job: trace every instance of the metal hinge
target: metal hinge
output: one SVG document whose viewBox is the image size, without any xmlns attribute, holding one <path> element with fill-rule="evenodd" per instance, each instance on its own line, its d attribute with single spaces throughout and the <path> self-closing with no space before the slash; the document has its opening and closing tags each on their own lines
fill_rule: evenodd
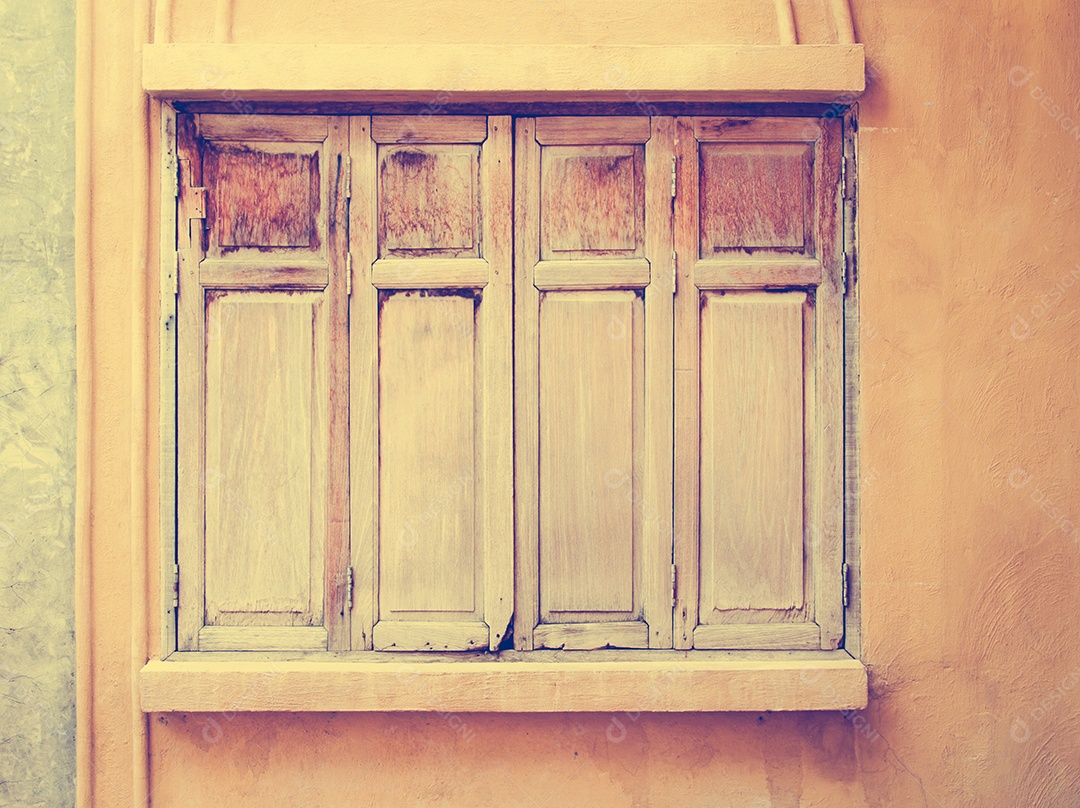
<svg viewBox="0 0 1080 808">
<path fill-rule="evenodd" d="M 677 194 L 677 157 L 673 154 L 671 157 L 671 198 L 675 198 Z"/>
<path fill-rule="evenodd" d="M 671 253 L 671 280 L 672 294 L 676 294 L 677 284 L 677 253 L 674 249 Z"/>
<path fill-rule="evenodd" d="M 849 603 L 849 567 L 846 562 L 842 564 L 842 598 L 844 607 L 848 607 Z"/>
<path fill-rule="evenodd" d="M 206 219 L 206 187 L 190 187 L 188 190 L 190 194 L 190 205 L 187 215 L 188 219 Z"/>
<path fill-rule="evenodd" d="M 842 172 L 843 196 L 845 200 L 853 200 L 855 197 L 855 170 L 854 159 L 852 155 L 848 154 L 843 157 Z"/>
<path fill-rule="evenodd" d="M 352 185 L 352 161 L 350 156 L 344 156 L 344 190 L 346 199 L 351 199 Z"/>
<path fill-rule="evenodd" d="M 347 568 L 346 581 L 346 611 L 351 610 L 353 606 L 353 567 Z"/>
<path fill-rule="evenodd" d="M 675 606 L 677 597 L 677 566 L 674 564 L 671 565 L 671 602 L 673 607 Z"/>
<path fill-rule="evenodd" d="M 172 596 L 172 607 L 177 610 L 179 606 L 179 568 L 178 564 L 174 564 L 173 567 Z"/>
<path fill-rule="evenodd" d="M 174 297 L 178 296 L 179 290 L 180 258 L 179 253 L 176 253 L 173 269 L 171 273 L 171 286 Z"/>
<path fill-rule="evenodd" d="M 352 285 L 353 265 L 351 252 L 347 254 L 346 271 L 346 276 L 347 296 L 351 296 L 352 292 Z"/>
</svg>

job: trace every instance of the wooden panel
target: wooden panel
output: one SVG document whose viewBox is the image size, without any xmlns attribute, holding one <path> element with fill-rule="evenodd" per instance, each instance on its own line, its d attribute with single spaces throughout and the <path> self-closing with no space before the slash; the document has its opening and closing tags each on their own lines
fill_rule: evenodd
<svg viewBox="0 0 1080 808">
<path fill-rule="evenodd" d="M 237 288 L 264 288 L 268 286 L 284 288 L 323 289 L 329 284 L 330 266 L 324 262 L 266 262 L 205 259 L 199 266 L 199 281 L 203 287 L 220 289 Z"/>
<path fill-rule="evenodd" d="M 177 299 L 175 293 L 180 266 L 178 247 L 178 201 L 170 191 L 178 177 L 177 126 L 175 110 L 169 104 L 161 104 L 161 143 L 159 231 L 159 286 L 161 314 L 158 325 L 158 357 L 160 376 L 158 392 L 159 423 L 158 470 L 158 526 L 160 547 L 159 590 L 161 629 L 160 657 L 164 658 L 178 649 L 176 611 L 172 584 L 177 544 L 177 384 Z"/>
<path fill-rule="evenodd" d="M 199 631 L 199 647 L 201 651 L 325 651 L 328 644 L 328 634 L 326 629 L 321 627 L 272 627 L 250 626 L 235 627 L 223 626 L 207 626 Z"/>
<path fill-rule="evenodd" d="M 319 154 L 316 146 L 308 144 L 210 142 L 204 158 L 205 181 L 208 189 L 206 216 L 210 239 L 210 254 L 214 256 L 241 248 L 301 248 L 308 253 L 319 250 L 321 240 L 322 182 Z"/>
<path fill-rule="evenodd" d="M 545 259 L 612 256 L 639 257 L 643 255 L 644 239 L 644 147 L 627 145 L 613 146 L 551 146 L 542 148 L 542 179 L 541 257 Z"/>
<path fill-rule="evenodd" d="M 370 611 L 363 600 L 365 635 L 355 646 L 396 651 L 495 648 L 503 641 L 513 609 L 513 567 L 511 254 L 512 198 L 511 119 L 498 116 L 429 122 L 402 134 L 402 120 L 353 118 L 354 189 L 353 242 L 358 271 L 353 323 L 355 414 L 362 419 L 353 456 L 358 475 L 354 506 L 374 528 L 361 530 L 355 556 L 358 585 L 369 585 L 378 593 Z M 357 205 L 357 189 L 379 188 L 376 200 Z M 454 141 L 484 141 L 479 145 L 445 145 Z M 376 514 L 363 509 L 374 498 Z M 376 139 L 403 145 L 376 146 Z"/>
<path fill-rule="evenodd" d="M 694 648 L 715 649 L 816 649 L 820 647 L 820 628 L 814 623 L 775 624 L 737 625 L 702 625 L 697 627 L 694 633 Z"/>
<path fill-rule="evenodd" d="M 377 613 L 377 539 L 379 534 L 378 459 L 378 370 L 379 292 L 371 283 L 372 266 L 377 257 L 377 151 L 370 132 L 371 118 L 359 116 L 350 119 L 350 153 L 352 161 L 352 197 L 349 209 L 349 237 L 354 278 L 349 310 L 350 372 L 350 495 L 352 565 L 354 576 L 352 623 L 352 645 L 353 649 L 370 650 L 373 646 L 373 627 Z"/>
<path fill-rule="evenodd" d="M 643 481 L 639 507 L 642 519 L 642 578 L 641 593 L 645 621 L 649 628 L 649 647 L 655 649 L 672 648 L 672 619 L 671 564 L 673 557 L 673 535 L 674 349 L 673 301 L 675 278 L 674 256 L 672 252 L 673 208 L 670 192 L 670 173 L 674 158 L 674 122 L 672 118 L 656 116 L 652 120 L 652 134 L 646 149 L 646 254 L 653 270 L 649 285 L 644 291 L 645 319 L 645 386 L 643 434 Z"/>
<path fill-rule="evenodd" d="M 281 648 L 311 648 L 317 634 L 323 648 L 349 647 L 344 601 L 348 545 L 347 484 L 348 396 L 341 393 L 347 379 L 347 323 L 344 164 L 348 122 L 320 117 L 205 116 L 200 120 L 202 139 L 195 135 L 196 118 L 182 114 L 178 120 L 182 157 L 179 171 L 181 210 L 177 239 L 181 254 L 178 307 L 178 554 L 181 568 L 180 647 L 197 648 L 205 627 L 245 629 L 311 627 L 302 643 Z M 262 647 L 272 647 L 271 636 L 300 636 L 258 632 L 246 635 Z M 240 634 L 226 632 L 224 641 L 241 648 Z"/>
<path fill-rule="evenodd" d="M 535 119 L 521 118 L 515 121 L 514 183 L 514 421 L 515 541 L 516 545 L 514 635 L 515 649 L 522 651 L 533 651 L 533 631 L 539 621 L 539 366 L 538 318 L 540 294 L 533 282 L 533 270 L 540 257 L 540 148 L 535 138 Z"/>
<path fill-rule="evenodd" d="M 635 529 L 634 498 L 610 483 L 613 475 L 631 474 L 640 465 L 635 462 L 635 404 L 641 405 L 638 389 L 642 370 L 641 301 L 633 292 L 547 294 L 540 303 L 540 611 L 631 612 L 634 608 L 634 557 L 640 537 Z"/>
<path fill-rule="evenodd" d="M 473 612 L 477 605 L 475 498 L 475 389 L 474 322 L 476 301 L 470 296 L 423 296 L 419 293 L 403 292 L 383 297 L 380 316 L 379 361 L 380 554 L 379 579 L 380 612 Z"/>
<path fill-rule="evenodd" d="M 537 648 L 572 650 L 591 650 L 607 648 L 649 648 L 649 626 L 642 621 L 629 622 L 575 623 L 552 625 L 541 624 L 534 630 L 534 643 Z"/>
<path fill-rule="evenodd" d="M 180 114 L 177 119 L 178 155 L 178 206 L 177 247 L 179 259 L 176 338 L 177 342 L 177 557 L 180 570 L 177 621 L 177 645 L 180 650 L 198 649 L 198 631 L 204 625 L 205 493 L 205 294 L 199 283 L 199 263 L 204 256 L 205 238 L 202 219 L 190 219 L 196 212 L 198 200 L 194 189 L 202 186 L 202 159 L 193 116 Z"/>
<path fill-rule="evenodd" d="M 807 218 L 806 192 L 811 182 L 812 149 L 804 144 L 717 143 L 701 145 L 700 225 L 701 231 L 700 256 L 706 258 L 730 248 L 802 248 L 806 242 Z"/>
<path fill-rule="evenodd" d="M 317 625 L 323 612 L 323 558 L 326 528 L 327 330 L 321 295 L 228 294 L 208 296 L 207 312 L 206 429 L 206 618 L 208 624 Z"/>
<path fill-rule="evenodd" d="M 517 574 L 515 646 L 524 650 L 550 643 L 562 647 L 671 647 L 670 567 L 671 563 L 671 166 L 673 146 L 672 119 L 572 119 L 519 120 L 516 161 L 516 419 Z M 589 144 L 543 146 L 538 141 Z"/>
<path fill-rule="evenodd" d="M 479 147 L 470 145 L 439 145 L 416 144 L 407 146 L 392 145 L 379 148 L 379 256 L 395 255 L 428 256 L 442 255 L 479 257 Z"/>
<path fill-rule="evenodd" d="M 723 141 L 736 142 L 814 141 L 821 136 L 823 119 L 761 117 L 745 118 L 722 117 L 689 119 L 690 137 L 703 142 Z"/>
<path fill-rule="evenodd" d="M 514 523 L 513 454 L 514 450 L 513 393 L 513 303 L 512 264 L 513 165 L 512 119 L 508 116 L 492 116 L 488 123 L 489 136 L 483 147 L 481 163 L 481 205 L 483 225 L 483 253 L 492 268 L 491 281 L 483 293 L 479 350 L 482 379 L 480 418 L 482 461 L 479 496 L 483 543 L 484 618 L 488 626 L 488 646 L 491 651 L 499 650 L 510 627 L 514 605 Z"/>
<path fill-rule="evenodd" d="M 592 259 L 539 261 L 534 268 L 533 282 L 538 289 L 547 291 L 624 288 L 643 288 L 649 285 L 651 278 L 651 270 L 648 260 L 643 259 Z"/>
<path fill-rule="evenodd" d="M 699 261 L 695 269 L 695 285 L 700 289 L 751 289 L 818 286 L 822 281 L 822 264 L 816 260 L 795 261 L 706 259 Z"/>
<path fill-rule="evenodd" d="M 803 324 L 804 292 L 783 293 L 703 294 L 701 314 L 701 622 L 708 623 L 713 610 L 744 609 L 797 609 L 803 605 L 803 405 Z"/>
<path fill-rule="evenodd" d="M 321 116 L 205 114 L 199 116 L 199 136 L 209 140 L 239 140 L 276 142 L 285 141 L 297 141 L 320 142 L 326 139 L 329 130 L 328 119 Z"/>
<path fill-rule="evenodd" d="M 677 146 L 677 185 L 679 192 L 674 203 L 674 236 L 677 258 L 674 309 L 675 326 L 674 341 L 674 411 L 673 553 L 677 569 L 683 572 L 678 578 L 673 619 L 673 646 L 678 649 L 693 648 L 693 631 L 698 624 L 699 498 L 700 413 L 699 408 L 699 295 L 695 283 L 695 271 L 699 249 L 699 198 L 698 141 L 694 137 L 694 118 L 678 118 L 675 125 L 675 138 Z"/>
<path fill-rule="evenodd" d="M 375 261 L 371 268 L 371 282 L 377 289 L 390 289 L 483 288 L 489 281 L 490 265 L 485 259 L 451 258 L 385 258 Z"/>
<path fill-rule="evenodd" d="M 629 116 L 611 117 L 598 116 L 590 117 L 574 116 L 572 117 L 549 117 L 537 118 L 535 123 L 536 141 L 543 145 L 589 145 L 642 144 L 649 140 L 651 133 L 650 119 L 644 116 L 636 117 Z"/>
<path fill-rule="evenodd" d="M 433 627 L 432 622 L 387 621 L 383 620 L 374 627 L 374 649 L 382 651 L 441 651 L 486 650 L 489 644 L 489 629 L 487 624 L 482 622 L 446 622 Z"/>
<path fill-rule="evenodd" d="M 376 116 L 371 119 L 371 127 L 372 139 L 379 144 L 406 143 L 446 144 L 455 143 L 481 143 L 486 139 L 488 132 L 487 118 L 483 116 L 431 116 L 425 117 L 411 115 L 407 116 Z"/>
</svg>

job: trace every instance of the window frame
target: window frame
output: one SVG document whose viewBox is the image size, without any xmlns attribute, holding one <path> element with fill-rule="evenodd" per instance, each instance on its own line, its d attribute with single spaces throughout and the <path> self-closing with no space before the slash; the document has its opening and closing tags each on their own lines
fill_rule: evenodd
<svg viewBox="0 0 1080 808">
<path fill-rule="evenodd" d="M 854 184 L 855 108 L 825 108 L 823 116 L 844 118 L 843 167 L 853 180 L 844 183 L 844 239 L 847 287 L 843 301 L 845 390 L 844 410 L 846 494 L 844 498 L 845 576 L 858 568 L 857 427 L 857 288 L 855 283 Z M 176 175 L 175 129 L 177 108 L 163 103 L 161 146 L 163 155 L 161 223 L 163 249 L 161 259 L 162 294 L 160 339 L 161 365 L 161 436 L 176 435 L 176 414 L 166 404 L 176 392 L 175 346 L 176 326 L 175 298 L 168 291 L 175 288 L 177 274 L 175 253 L 166 246 L 175 243 L 176 215 L 173 196 L 168 193 Z M 213 652 L 176 652 L 175 600 L 175 537 L 176 519 L 175 496 L 175 441 L 161 440 L 161 491 L 162 581 L 174 581 L 173 591 L 163 586 L 161 660 L 175 659 L 195 653 L 214 665 Z M 858 617 L 858 584 L 856 575 L 844 611 L 846 631 L 839 649 L 848 660 L 857 655 L 859 644 Z M 708 109 L 709 114 L 790 113 L 807 112 L 798 105 L 779 108 L 679 105 L 673 109 L 697 115 Z M 351 665 L 384 664 L 353 653 L 340 654 L 314 652 L 306 656 L 315 664 L 326 665 L 334 658 L 356 660 Z M 685 658 L 709 666 L 708 652 L 690 651 Z M 562 656 L 536 663 L 556 666 L 572 664 Z M 582 113 L 581 105 L 562 105 L 567 114 Z M 745 655 L 748 661 L 757 656 L 768 661 L 770 653 Z M 386 662 L 402 661 L 390 653 Z M 269 659 L 269 666 L 282 664 L 278 660 Z M 289 112 L 289 107 L 278 107 L 279 112 Z M 592 651 L 576 653 L 595 656 Z M 182 105 L 194 110 L 198 105 Z M 580 657 L 570 656 L 576 662 Z M 230 664 L 223 658 L 221 664 Z"/>
</svg>

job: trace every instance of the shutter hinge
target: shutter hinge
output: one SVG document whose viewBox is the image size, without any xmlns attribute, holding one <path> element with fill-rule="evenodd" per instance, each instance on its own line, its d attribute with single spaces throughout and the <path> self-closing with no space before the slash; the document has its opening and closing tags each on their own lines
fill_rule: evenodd
<svg viewBox="0 0 1080 808">
<path fill-rule="evenodd" d="M 191 193 L 190 204 L 187 215 L 187 219 L 206 219 L 206 187 L 191 187 L 187 190 Z"/>
<path fill-rule="evenodd" d="M 352 187 L 352 160 L 350 156 L 344 156 L 344 193 L 346 199 L 351 199 Z"/>
<path fill-rule="evenodd" d="M 849 566 L 846 562 L 842 564 L 842 598 L 844 607 L 849 607 Z"/>
<path fill-rule="evenodd" d="M 351 252 L 347 254 L 346 269 L 346 288 L 347 296 L 351 296 L 352 292 L 352 285 L 353 265 Z"/>
<path fill-rule="evenodd" d="M 174 563 L 173 568 L 172 593 L 172 607 L 177 610 L 179 606 L 179 565 Z"/>
<path fill-rule="evenodd" d="M 677 565 L 673 564 L 671 566 L 671 599 L 672 607 L 676 606 L 677 598 Z"/>
<path fill-rule="evenodd" d="M 351 566 L 347 568 L 346 579 L 346 611 L 352 610 L 353 604 L 353 569 Z"/>
<path fill-rule="evenodd" d="M 173 258 L 175 258 L 170 278 L 172 294 L 177 298 L 179 291 L 180 258 L 178 251 Z"/>
<path fill-rule="evenodd" d="M 671 198 L 674 199 L 677 194 L 677 159 L 676 155 L 671 155 Z"/>
<path fill-rule="evenodd" d="M 843 198 L 847 201 L 853 200 L 855 197 L 855 168 L 853 156 L 849 154 L 844 156 L 842 167 Z"/>
<path fill-rule="evenodd" d="M 677 288 L 677 253 L 674 249 L 671 253 L 671 280 L 672 294 L 675 295 Z"/>
</svg>

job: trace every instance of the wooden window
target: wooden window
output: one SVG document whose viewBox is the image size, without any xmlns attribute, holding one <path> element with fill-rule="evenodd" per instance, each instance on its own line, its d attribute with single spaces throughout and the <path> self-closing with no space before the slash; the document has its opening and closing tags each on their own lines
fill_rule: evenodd
<svg viewBox="0 0 1080 808">
<path fill-rule="evenodd" d="M 842 150 L 839 121 L 771 118 L 749 119 L 680 118 L 677 123 L 679 186 L 675 209 L 675 240 L 680 263 L 676 309 L 675 559 L 681 573 L 675 615 L 676 648 L 766 649 L 836 648 L 842 636 L 843 381 L 842 308 L 844 266 L 840 228 L 840 170 Z"/>
<path fill-rule="evenodd" d="M 351 238 L 356 278 L 351 319 L 353 422 L 353 565 L 356 572 L 353 647 L 380 650 L 464 650 L 497 648 L 505 635 L 513 607 L 512 377 L 511 356 L 511 120 L 506 117 L 377 117 L 352 119 L 354 182 Z"/>
<path fill-rule="evenodd" d="M 493 650 L 534 649 L 836 649 L 843 640 L 843 314 L 845 287 L 840 183 L 843 146 L 840 120 L 810 118 L 410 116 L 240 116 L 179 115 L 177 438 L 179 601 L 177 642 L 180 650 Z"/>
<path fill-rule="evenodd" d="M 517 121 L 516 320 L 517 571 L 515 639 L 518 649 L 551 648 L 582 649 L 671 647 L 671 434 L 672 343 L 670 163 L 673 143 L 671 118 L 524 118 Z"/>
<path fill-rule="evenodd" d="M 344 579 L 348 534 L 347 320 L 344 161 L 348 148 L 348 122 L 328 117 L 181 116 L 178 122 L 179 235 L 177 419 L 179 587 L 178 644 L 181 650 L 348 648 Z"/>
</svg>

